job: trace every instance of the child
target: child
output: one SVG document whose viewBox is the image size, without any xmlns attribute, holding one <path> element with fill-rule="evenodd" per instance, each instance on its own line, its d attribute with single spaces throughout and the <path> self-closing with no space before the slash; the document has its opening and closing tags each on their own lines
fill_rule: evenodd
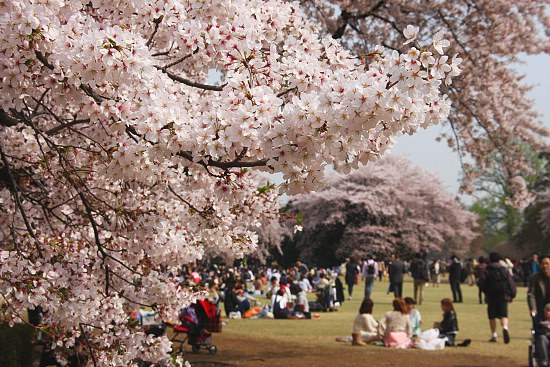
<svg viewBox="0 0 550 367">
<path fill-rule="evenodd" d="M 441 308 L 443 312 L 443 321 L 434 323 L 434 328 L 437 328 L 439 331 L 439 338 L 447 338 L 447 341 L 445 343 L 446 346 L 467 346 L 471 343 L 471 339 L 466 339 L 460 344 L 455 344 L 455 339 L 459 329 L 458 326 L 458 322 L 455 310 L 454 309 L 453 302 L 449 298 L 445 298 L 441 300 Z"/>
<path fill-rule="evenodd" d="M 545 305 L 544 310 L 543 320 L 539 322 L 536 326 L 536 350 L 538 355 L 538 359 L 539 365 L 543 366 L 547 366 L 549 361 L 548 351 L 550 344 L 550 303 Z"/>
<path fill-rule="evenodd" d="M 421 334 L 422 330 L 421 329 L 422 321 L 420 312 L 415 308 L 415 306 L 416 302 L 410 297 L 405 297 L 404 300 L 407 306 L 412 326 L 413 332 L 413 337 L 417 337 Z"/>
</svg>

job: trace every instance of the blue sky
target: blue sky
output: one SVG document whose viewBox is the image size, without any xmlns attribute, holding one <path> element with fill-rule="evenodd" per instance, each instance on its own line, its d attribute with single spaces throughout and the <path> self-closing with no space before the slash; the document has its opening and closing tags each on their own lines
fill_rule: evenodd
<svg viewBox="0 0 550 367">
<path fill-rule="evenodd" d="M 458 195 L 460 172 L 460 163 L 457 154 L 447 147 L 445 142 L 437 143 L 435 139 L 443 128 L 439 126 L 434 126 L 410 136 L 406 135 L 397 139 L 397 143 L 390 154 L 400 154 L 406 156 L 416 165 L 439 176 L 447 191 Z M 535 102 L 535 109 L 542 114 L 542 121 L 544 125 L 550 128 L 550 55 L 525 57 L 526 64 L 517 65 L 517 70 L 526 75 L 525 82 L 535 86 L 529 95 Z M 462 200 L 467 204 L 473 203 L 473 197 L 461 196 Z"/>
</svg>

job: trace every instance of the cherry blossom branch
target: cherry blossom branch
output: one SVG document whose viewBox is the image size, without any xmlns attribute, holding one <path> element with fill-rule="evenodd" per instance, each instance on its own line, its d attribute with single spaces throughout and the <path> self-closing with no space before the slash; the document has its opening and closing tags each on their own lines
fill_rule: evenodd
<svg viewBox="0 0 550 367">
<path fill-rule="evenodd" d="M 65 129 L 65 128 L 69 128 L 76 125 L 90 122 L 90 119 L 74 119 L 73 121 L 67 122 L 50 129 L 45 132 L 47 135 L 52 136 Z"/>
<path fill-rule="evenodd" d="M 90 341 L 83 327 L 84 324 L 80 323 L 79 322 L 79 326 L 81 333 L 83 336 L 85 340 L 85 343 L 87 347 L 91 358 L 92 358 L 93 366 L 96 367 L 97 367 L 97 362 L 92 348 L 90 344 Z"/>
<path fill-rule="evenodd" d="M 198 214 L 202 217 L 206 219 L 206 217 L 203 211 L 201 211 L 194 206 L 189 202 L 182 197 L 174 191 L 170 185 L 168 185 L 168 189 L 181 201 L 186 204 L 189 208 Z"/>
<path fill-rule="evenodd" d="M 44 258 L 43 254 L 36 235 L 22 205 L 18 192 L 19 191 L 11 170 L 9 162 L 4 152 L 1 143 L 0 145 L 0 156 L 3 162 L 6 173 L 8 177 L 9 183 L 12 189 L 12 194 L 23 219 L 28 232 L 35 241 L 34 242 L 35 247 L 40 257 Z"/>
<path fill-rule="evenodd" d="M 41 61 L 41 63 L 51 70 L 54 70 L 54 66 L 47 60 L 46 56 L 42 54 L 43 53 L 37 50 L 36 49 L 35 54 L 36 56 L 39 61 Z"/>
<path fill-rule="evenodd" d="M 458 153 L 459 159 L 461 166 L 463 172 L 467 172 L 466 171 L 462 157 L 463 153 L 462 152 L 460 141 L 455 127 L 454 124 L 450 118 L 448 120 L 451 127 L 451 129 L 453 133 L 457 147 L 457 151 Z"/>
<path fill-rule="evenodd" d="M 345 10 L 341 12 L 341 17 L 344 21 L 344 24 L 335 31 L 332 36 L 334 39 L 338 39 L 342 37 L 345 31 L 346 26 L 348 25 L 358 33 L 360 34 L 362 33 L 356 26 L 349 22 L 350 18 L 352 20 L 362 19 L 372 15 L 381 7 L 385 4 L 385 0 L 381 0 L 376 4 L 367 12 L 360 15 L 353 15 Z"/>
<path fill-rule="evenodd" d="M 163 18 L 162 14 L 161 16 L 153 20 L 153 22 L 155 25 L 154 29 L 151 35 L 145 45 L 147 47 L 149 47 L 152 43 L 154 36 L 156 35 Z"/>
<path fill-rule="evenodd" d="M 235 160 L 227 162 L 213 160 L 209 158 L 207 162 L 198 162 L 206 167 L 214 167 L 226 170 L 232 168 L 244 168 L 259 167 L 266 166 L 268 159 L 261 160 L 249 162 L 244 162 L 239 160 Z M 183 151 L 181 151 L 176 154 L 182 157 L 192 162 L 193 162 L 193 157 L 191 153 Z"/>
<path fill-rule="evenodd" d="M 211 91 L 218 91 L 218 92 L 222 91 L 224 87 L 227 84 L 225 84 L 221 86 L 216 86 L 204 84 L 192 81 L 176 75 L 161 67 L 157 66 L 156 67 L 157 69 L 161 71 L 165 74 L 171 79 L 175 81 L 179 82 L 188 86 L 206 90 Z"/>
<path fill-rule="evenodd" d="M 175 43 L 173 41 L 169 49 L 168 50 L 155 53 L 154 52 L 151 56 L 155 57 L 160 56 L 168 56 L 171 51 Z"/>
<path fill-rule="evenodd" d="M 467 59 L 471 59 L 469 52 L 465 45 L 460 41 L 460 39 L 454 30 L 451 26 L 447 19 L 444 15 L 441 10 L 438 10 L 438 14 L 445 25 L 447 25 L 448 29 L 453 37 L 453 38 L 457 44 L 461 47 L 463 52 L 468 56 Z"/>
</svg>

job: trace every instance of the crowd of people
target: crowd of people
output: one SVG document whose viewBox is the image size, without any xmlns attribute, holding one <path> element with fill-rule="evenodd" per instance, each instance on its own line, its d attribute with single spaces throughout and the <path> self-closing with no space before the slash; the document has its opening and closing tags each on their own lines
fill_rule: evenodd
<svg viewBox="0 0 550 367">
<path fill-rule="evenodd" d="M 430 330 L 436 330 L 447 346 L 469 345 L 469 338 L 457 344 L 458 320 L 454 304 L 463 302 L 461 287 L 465 284 L 479 287 L 477 303 L 486 304 L 492 342 L 498 342 L 497 321 L 501 323 L 503 342 L 510 343 L 508 305 L 516 295 L 516 283 L 529 284 L 528 300 L 536 331 L 538 352 L 542 366 L 548 365 L 548 349 L 550 345 L 550 258 L 535 253 L 528 259 L 516 262 L 493 252 L 487 257 L 461 260 L 453 254 L 449 259 L 427 259 L 426 254 L 420 252 L 407 262 L 395 254 L 385 261 L 369 255 L 363 259 L 349 258 L 342 264 L 328 269 L 310 267 L 299 261 L 290 267 L 282 268 L 276 264 L 266 265 L 256 260 L 249 260 L 236 266 L 205 264 L 192 269 L 184 269 L 180 275 L 182 281 L 208 286 L 211 300 L 221 313 L 222 306 L 227 317 L 268 317 L 278 319 L 312 318 L 313 312 L 337 309 L 346 299 L 351 300 L 358 291 L 363 300 L 358 314 L 353 321 L 352 336 L 341 339 L 356 345 L 378 342 L 390 347 L 414 346 L 422 332 L 422 319 L 416 305 L 422 305 L 427 286 L 440 287 L 443 278 L 448 278 L 450 296 L 441 300 L 442 320 L 434 323 Z M 374 281 L 387 281 L 387 294 L 393 293 L 393 309 L 386 312 L 379 321 L 372 316 L 374 304 L 372 297 Z M 413 297 L 403 297 L 403 280 L 408 274 L 413 280 Z M 308 301 L 308 293 L 316 293 L 316 301 Z M 365 289 L 356 290 L 362 279 Z"/>
</svg>

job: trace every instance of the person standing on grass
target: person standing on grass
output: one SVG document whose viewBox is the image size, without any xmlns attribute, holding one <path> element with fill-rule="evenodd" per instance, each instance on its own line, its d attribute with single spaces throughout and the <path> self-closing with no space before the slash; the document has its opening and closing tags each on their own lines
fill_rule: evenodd
<svg viewBox="0 0 550 367">
<path fill-rule="evenodd" d="M 492 334 L 490 342 L 497 342 L 496 319 L 499 318 L 503 329 L 503 338 L 505 343 L 508 344 L 510 340 L 508 325 L 508 303 L 512 302 L 516 295 L 516 286 L 509 272 L 500 263 L 501 255 L 493 251 L 489 256 L 489 262 L 479 281 L 480 286 L 486 295 L 488 316 Z"/>
<path fill-rule="evenodd" d="M 378 263 L 373 259 L 372 255 L 367 255 L 367 260 L 363 264 L 362 274 L 362 278 L 365 282 L 365 289 L 364 296 L 370 300 L 372 292 L 375 279 L 378 272 Z"/>
<path fill-rule="evenodd" d="M 430 266 L 430 274 L 432 285 L 435 289 L 435 287 L 439 287 L 440 281 L 440 263 L 438 258 L 434 259 L 431 265 Z"/>
<path fill-rule="evenodd" d="M 483 304 L 483 291 L 481 287 L 479 282 L 481 278 L 483 273 L 485 272 L 487 265 L 487 260 L 485 257 L 481 256 L 478 259 L 478 264 L 475 268 L 476 283 L 478 288 L 478 296 L 479 304 Z"/>
<path fill-rule="evenodd" d="M 423 299 L 424 288 L 426 284 L 429 280 L 428 268 L 426 262 L 425 262 L 421 253 L 416 253 L 413 261 L 410 266 L 411 275 L 413 279 L 414 285 L 414 300 L 418 305 L 422 305 Z"/>
<path fill-rule="evenodd" d="M 460 285 L 461 283 L 462 269 L 462 265 L 459 259 L 456 255 L 451 255 L 451 263 L 448 268 L 449 278 L 449 282 L 451 289 L 454 303 L 462 303 L 463 301 L 461 289 Z"/>
<path fill-rule="evenodd" d="M 389 266 L 389 281 L 394 294 L 394 298 L 402 298 L 403 279 L 405 271 L 405 266 L 396 254 L 393 254 L 391 263 Z"/>
<path fill-rule="evenodd" d="M 346 264 L 345 271 L 346 269 L 345 280 L 348 287 L 348 300 L 352 300 L 353 289 L 354 285 L 358 283 L 359 266 L 355 261 L 355 257 L 350 257 Z"/>
<path fill-rule="evenodd" d="M 540 266 L 537 273 L 530 277 L 527 297 L 528 304 L 532 317 L 540 320 L 542 317 L 546 304 L 550 303 L 550 256 L 545 255 L 540 258 Z"/>
</svg>

